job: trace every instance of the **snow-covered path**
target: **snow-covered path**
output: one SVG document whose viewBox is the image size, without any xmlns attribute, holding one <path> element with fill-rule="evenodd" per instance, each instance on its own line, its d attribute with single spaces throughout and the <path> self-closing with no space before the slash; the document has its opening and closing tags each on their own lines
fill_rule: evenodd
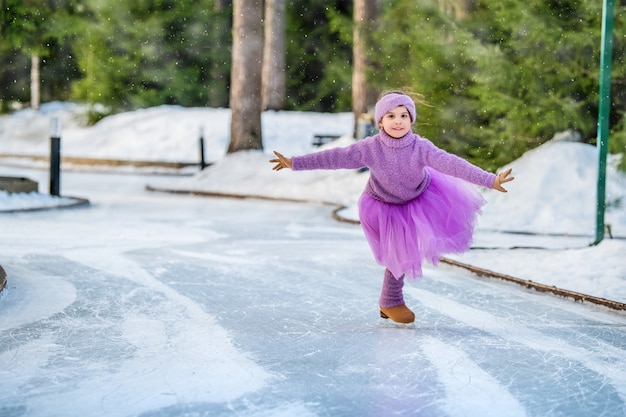
<svg viewBox="0 0 626 417">
<path fill-rule="evenodd" d="M 333 222 L 328 207 L 252 200 L 214 199 L 144 192 L 146 177 L 73 173 L 63 175 L 63 193 L 91 199 L 90 208 L 1 215 L 0 224 L 3 245 L 0 260 L 10 280 L 0 299 L 0 416 L 13 416 L 391 416 L 623 416 L 626 412 L 626 320 L 625 316 L 494 281 L 482 280 L 444 267 L 425 270 L 425 280 L 406 286 L 406 300 L 418 315 L 415 328 L 397 327 L 377 317 L 377 298 L 383 270 L 374 263 L 358 226 Z"/>
</svg>

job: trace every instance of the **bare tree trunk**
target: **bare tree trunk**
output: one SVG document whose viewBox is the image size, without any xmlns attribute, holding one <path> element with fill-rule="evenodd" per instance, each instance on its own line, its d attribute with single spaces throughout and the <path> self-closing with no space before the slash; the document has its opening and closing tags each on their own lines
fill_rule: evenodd
<svg viewBox="0 0 626 417">
<path fill-rule="evenodd" d="M 233 7 L 233 37 L 231 83 L 230 99 L 231 119 L 231 135 L 228 153 L 248 149 L 262 149 L 261 124 L 261 78 L 263 35 L 262 30 L 263 0 L 234 0 Z"/>
<path fill-rule="evenodd" d="M 31 98 L 31 108 L 38 111 L 40 104 L 40 59 L 38 55 L 34 54 L 31 57 L 31 72 L 30 76 L 31 80 L 30 88 Z"/>
<path fill-rule="evenodd" d="M 265 30 L 262 78 L 262 109 L 282 110 L 284 106 L 285 86 L 285 0 L 266 0 L 265 5 Z"/>
<path fill-rule="evenodd" d="M 377 95 L 377 91 L 370 86 L 367 79 L 367 71 L 371 68 L 372 64 L 369 58 L 370 52 L 373 47 L 370 36 L 368 36 L 374 28 L 380 11 L 380 0 L 354 0 L 354 10 L 353 19 L 354 23 L 353 34 L 353 62 L 352 85 L 352 108 L 355 118 L 355 136 L 356 136 L 359 117 L 375 105 Z"/>
</svg>

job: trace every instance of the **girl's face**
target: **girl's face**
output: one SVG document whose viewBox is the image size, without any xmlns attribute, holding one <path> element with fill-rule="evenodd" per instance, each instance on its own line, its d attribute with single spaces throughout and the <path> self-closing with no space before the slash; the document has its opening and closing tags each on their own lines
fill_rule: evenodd
<svg viewBox="0 0 626 417">
<path fill-rule="evenodd" d="M 397 106 L 386 113 L 383 117 L 379 125 L 380 128 L 392 138 L 398 139 L 406 135 L 411 130 L 411 117 L 405 106 Z"/>
</svg>

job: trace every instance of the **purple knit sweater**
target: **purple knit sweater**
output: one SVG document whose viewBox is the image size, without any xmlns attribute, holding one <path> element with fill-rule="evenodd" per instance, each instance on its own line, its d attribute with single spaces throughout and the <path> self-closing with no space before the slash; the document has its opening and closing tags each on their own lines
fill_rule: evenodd
<svg viewBox="0 0 626 417">
<path fill-rule="evenodd" d="M 487 172 L 454 155 L 448 153 L 438 148 L 428 140 L 411 132 L 399 139 L 395 139 L 382 132 L 342 148 L 335 148 L 292 158 L 292 170 L 338 169 L 353 169 L 369 167 L 370 177 L 365 191 L 375 198 L 384 202 L 395 204 L 403 204 L 419 196 L 428 186 L 430 178 L 424 167 L 430 167 L 441 172 L 490 189 L 495 179 L 495 174 Z"/>
</svg>

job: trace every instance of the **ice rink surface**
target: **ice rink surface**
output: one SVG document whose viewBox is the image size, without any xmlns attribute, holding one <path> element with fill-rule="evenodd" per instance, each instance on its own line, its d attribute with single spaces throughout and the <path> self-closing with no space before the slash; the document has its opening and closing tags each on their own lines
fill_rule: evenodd
<svg viewBox="0 0 626 417">
<path fill-rule="evenodd" d="M 359 226 L 334 222 L 326 206 L 247 200 L 206 198 L 146 192 L 144 186 L 148 179 L 140 176 L 71 173 L 63 176 L 63 193 L 91 199 L 91 207 L 0 215 L 1 262 L 8 275 L 8 285 L 0 298 L 0 416 L 247 416 L 373 416 L 568 416 L 626 416 L 626 316 L 608 310 L 539 293 L 509 284 L 479 278 L 445 267 L 425 269 L 425 279 L 405 286 L 405 301 L 417 313 L 415 326 L 397 326 L 378 317 L 377 301 L 384 270 L 374 263 Z M 42 177 L 46 174 L 33 171 L 27 174 Z"/>
</svg>

